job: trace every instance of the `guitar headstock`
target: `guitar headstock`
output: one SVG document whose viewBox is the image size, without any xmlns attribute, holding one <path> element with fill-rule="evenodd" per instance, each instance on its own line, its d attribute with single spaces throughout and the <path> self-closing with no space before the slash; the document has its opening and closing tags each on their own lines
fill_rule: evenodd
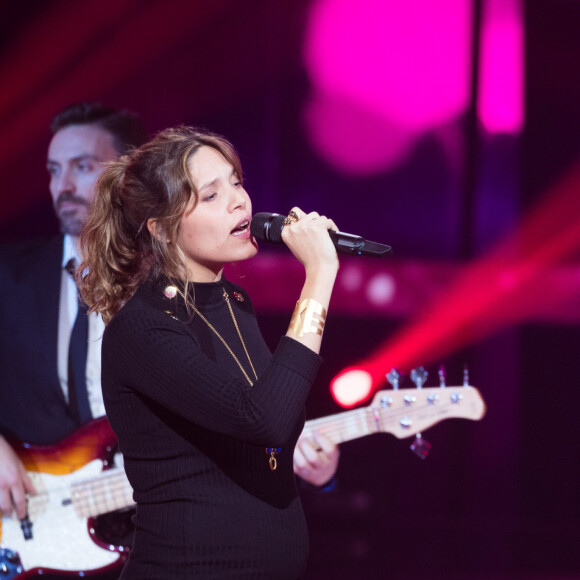
<svg viewBox="0 0 580 580">
<path fill-rule="evenodd" d="M 486 408 L 482 397 L 477 389 L 469 385 L 461 386 L 444 386 L 424 388 L 409 388 L 393 390 L 385 390 L 377 392 L 369 408 L 372 413 L 378 431 L 391 433 L 398 438 L 405 438 L 422 432 L 440 421 L 452 418 L 461 418 L 473 420 L 479 420 L 484 416 Z"/>
<path fill-rule="evenodd" d="M 422 437 L 421 432 L 439 422 L 450 418 L 481 419 L 485 413 L 485 404 L 478 390 L 470 386 L 467 371 L 464 371 L 463 386 L 446 387 L 444 368 L 439 369 L 439 387 L 423 388 L 428 373 L 422 366 L 412 370 L 410 377 L 417 388 L 398 388 L 402 375 L 394 368 L 385 376 L 392 389 L 376 392 L 371 405 L 325 417 L 310 420 L 306 422 L 302 435 L 317 447 L 318 443 L 314 434 L 318 431 L 336 444 L 381 432 L 388 432 L 401 439 L 416 435 L 416 438 L 410 449 L 419 457 L 424 459 L 432 446 Z"/>
</svg>

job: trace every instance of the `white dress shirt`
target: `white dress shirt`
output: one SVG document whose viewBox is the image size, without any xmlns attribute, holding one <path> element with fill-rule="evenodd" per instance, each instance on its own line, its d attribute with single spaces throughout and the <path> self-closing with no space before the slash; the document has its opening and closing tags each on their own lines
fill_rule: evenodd
<svg viewBox="0 0 580 580">
<path fill-rule="evenodd" d="M 77 289 L 75 282 L 66 270 L 66 265 L 71 258 L 75 258 L 78 264 L 80 260 L 73 240 L 71 236 L 65 234 L 62 264 L 58 330 L 58 373 L 61 386 L 66 399 L 68 402 L 68 358 L 69 344 L 73 326 L 78 312 Z M 105 414 L 101 386 L 101 344 L 104 328 L 104 324 L 100 316 L 92 312 L 89 316 L 89 335 L 86 378 L 89 402 L 93 418 L 101 417 Z"/>
</svg>

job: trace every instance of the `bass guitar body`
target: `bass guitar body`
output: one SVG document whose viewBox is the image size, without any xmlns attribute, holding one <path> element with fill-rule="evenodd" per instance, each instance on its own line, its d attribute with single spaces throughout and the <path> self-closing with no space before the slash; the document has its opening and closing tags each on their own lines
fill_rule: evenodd
<svg viewBox="0 0 580 580">
<path fill-rule="evenodd" d="M 108 525 L 102 519 L 113 517 L 122 519 L 112 524 L 116 529 L 130 526 L 128 514 L 112 514 L 101 518 L 87 517 L 87 512 L 79 503 L 84 483 L 123 469 L 112 465 L 117 439 L 105 418 L 93 421 L 55 446 L 36 446 L 18 442 L 13 446 L 31 477 L 37 493 L 28 499 L 28 517 L 20 522 L 15 515 L 2 517 L 0 528 L 0 578 L 21 580 L 51 573 L 74 577 L 91 576 L 119 566 L 128 558 L 128 548 L 111 543 L 98 532 Z M 105 513 L 101 507 L 96 513 Z M 119 535 L 124 536 L 125 529 Z"/>
</svg>

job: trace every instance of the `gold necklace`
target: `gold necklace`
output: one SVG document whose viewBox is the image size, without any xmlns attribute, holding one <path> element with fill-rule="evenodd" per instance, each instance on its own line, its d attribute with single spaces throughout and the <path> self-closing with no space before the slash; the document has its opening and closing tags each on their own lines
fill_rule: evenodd
<svg viewBox="0 0 580 580">
<path fill-rule="evenodd" d="M 237 357 L 231 348 L 217 330 L 201 312 L 196 307 L 192 305 L 192 309 L 219 339 L 236 362 L 250 386 L 253 386 L 253 382 Z M 255 378 L 257 380 L 257 375 L 244 341 L 229 299 L 229 297 L 224 287 L 223 291 L 223 295 L 229 310 L 233 322 L 245 353 Z M 180 289 L 175 286 L 168 286 L 164 291 L 166 295 L 175 294 L 169 288 L 175 288 L 175 290 L 185 301 L 186 299 L 183 293 Z"/>
<path fill-rule="evenodd" d="M 209 321 L 196 307 L 192 305 L 193 310 L 220 340 L 237 364 L 251 387 L 253 386 L 253 382 L 250 378 L 237 357 L 225 340 L 216 329 Z M 223 292 L 223 296 L 225 300 L 238 335 L 243 348 L 253 373 L 256 380 L 258 379 L 257 375 L 244 341 L 229 299 L 229 296 L 224 287 Z M 271 471 L 277 470 L 277 461 L 275 456 L 281 452 L 281 448 L 266 447 L 266 452 L 269 456 L 269 466 Z M 186 301 L 185 296 L 177 286 L 170 285 L 165 288 L 164 293 L 167 297 L 174 297 L 176 292 Z M 166 312 L 171 315 L 168 311 Z"/>
</svg>

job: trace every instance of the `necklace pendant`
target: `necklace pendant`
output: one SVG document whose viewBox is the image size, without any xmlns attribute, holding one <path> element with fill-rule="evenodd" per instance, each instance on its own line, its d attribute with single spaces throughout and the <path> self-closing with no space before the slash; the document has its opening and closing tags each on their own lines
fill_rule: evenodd
<svg viewBox="0 0 580 580">
<path fill-rule="evenodd" d="M 277 468 L 277 460 L 275 456 L 277 454 L 281 452 L 281 448 L 275 448 L 267 447 L 266 449 L 266 453 L 270 455 L 269 462 L 269 466 L 271 471 L 275 471 Z"/>
</svg>

